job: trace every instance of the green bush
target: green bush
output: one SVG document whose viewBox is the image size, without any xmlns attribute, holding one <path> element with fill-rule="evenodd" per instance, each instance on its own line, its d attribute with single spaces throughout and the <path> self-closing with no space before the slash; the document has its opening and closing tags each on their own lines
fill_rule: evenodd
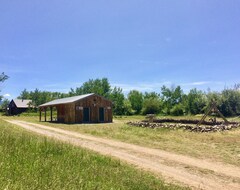
<svg viewBox="0 0 240 190">
<path fill-rule="evenodd" d="M 184 115 L 184 110 L 182 104 L 178 104 L 174 105 L 172 109 L 170 111 L 170 115 L 176 116 L 180 116 Z"/>
<path fill-rule="evenodd" d="M 158 114 L 160 111 L 161 104 L 159 99 L 155 98 L 149 98 L 145 100 L 144 99 L 143 105 L 142 114 Z"/>
</svg>

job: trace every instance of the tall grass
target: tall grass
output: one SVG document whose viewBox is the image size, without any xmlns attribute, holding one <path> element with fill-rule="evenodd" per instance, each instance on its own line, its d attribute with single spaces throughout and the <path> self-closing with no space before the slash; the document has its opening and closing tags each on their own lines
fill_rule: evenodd
<svg viewBox="0 0 240 190">
<path fill-rule="evenodd" d="M 128 117 L 114 118 L 114 123 L 100 124 L 74 124 L 70 125 L 66 124 L 60 124 L 46 122 L 42 122 L 41 124 L 63 129 L 70 130 L 82 133 L 87 133 L 92 135 L 97 136 L 114 139 L 127 142 L 149 147 L 162 149 L 167 151 L 174 152 L 200 158 L 223 162 L 235 165 L 239 167 L 240 165 L 240 128 L 229 131 L 220 132 L 212 133 L 195 133 L 187 131 L 179 130 L 163 129 L 155 129 L 135 127 L 129 126 L 125 124 L 128 121 L 132 121 L 141 120 L 145 118 L 142 116 L 132 116 Z M 20 119 L 32 122 L 38 122 L 38 117 L 17 117 Z M 171 118 L 186 119 L 199 119 L 199 117 L 188 116 L 186 117 L 173 117 Z M 239 118 L 229 118 L 230 121 L 236 121 L 240 122 Z"/>
<path fill-rule="evenodd" d="M 152 175 L 143 171 L 140 171 L 117 160 L 102 156 L 90 151 L 62 143 L 29 133 L 3 121 L 0 118 L 0 189 L 84 189 L 145 189 L 184 189 L 178 186 L 166 184 Z"/>
</svg>

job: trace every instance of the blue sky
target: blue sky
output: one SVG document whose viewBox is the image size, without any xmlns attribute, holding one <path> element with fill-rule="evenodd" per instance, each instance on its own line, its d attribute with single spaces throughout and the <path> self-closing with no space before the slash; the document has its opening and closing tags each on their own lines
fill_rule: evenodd
<svg viewBox="0 0 240 190">
<path fill-rule="evenodd" d="M 89 79 L 107 77 L 112 85 L 121 87 L 125 93 L 132 89 L 144 91 L 154 91 L 159 92 L 162 85 L 180 85 L 186 92 L 190 89 L 195 87 L 202 90 L 210 89 L 214 91 L 218 91 L 240 82 L 240 0 L 73 0 L 69 1 L 65 0 L 16 0 L 8 1 L 0 0 L 0 72 L 4 72 L 11 77 L 0 86 L 2 93 L 10 99 L 18 96 L 23 89 L 33 90 L 37 88 L 41 90 L 68 92 L 71 87 L 76 88 Z"/>
</svg>

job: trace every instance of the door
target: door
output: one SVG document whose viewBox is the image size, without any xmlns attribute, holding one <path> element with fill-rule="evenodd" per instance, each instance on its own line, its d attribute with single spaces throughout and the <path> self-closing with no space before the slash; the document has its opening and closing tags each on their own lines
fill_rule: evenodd
<svg viewBox="0 0 240 190">
<path fill-rule="evenodd" d="M 99 120 L 100 122 L 104 122 L 104 109 L 105 108 L 101 107 L 99 109 Z"/>
<path fill-rule="evenodd" d="M 83 122 L 90 122 L 90 109 L 88 108 L 83 108 Z"/>
</svg>

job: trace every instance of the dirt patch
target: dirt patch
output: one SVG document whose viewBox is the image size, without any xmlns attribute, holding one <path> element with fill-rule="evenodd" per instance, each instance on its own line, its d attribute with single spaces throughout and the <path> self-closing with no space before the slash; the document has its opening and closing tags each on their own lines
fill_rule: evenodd
<svg viewBox="0 0 240 190">
<path fill-rule="evenodd" d="M 7 120 L 11 123 L 33 132 L 49 137 L 78 146 L 90 149 L 101 154 L 114 157 L 143 169 L 154 172 L 157 175 L 161 175 L 171 182 L 174 181 L 182 183 L 189 186 L 194 189 L 240 189 L 240 168 L 228 164 L 212 162 L 205 160 L 190 157 L 156 149 L 148 148 L 117 141 L 78 133 L 37 124 L 21 121 L 11 120 L 13 121 Z M 206 171 L 208 172 L 201 172 Z"/>
</svg>

